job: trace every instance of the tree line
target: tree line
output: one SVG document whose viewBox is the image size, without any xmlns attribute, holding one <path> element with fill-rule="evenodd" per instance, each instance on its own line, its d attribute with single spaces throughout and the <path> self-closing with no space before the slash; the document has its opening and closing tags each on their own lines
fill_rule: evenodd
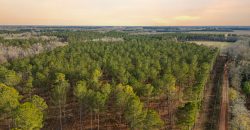
<svg viewBox="0 0 250 130">
<path fill-rule="evenodd" d="M 243 38 L 231 46 L 227 50 L 230 61 L 228 65 L 229 70 L 230 92 L 229 90 L 230 108 L 231 115 L 230 120 L 230 128 L 233 129 L 249 129 L 250 127 L 250 117 L 249 104 L 246 103 L 249 102 L 250 98 L 250 52 L 249 54 L 250 48 L 250 39 L 245 37 L 243 37 Z"/>
</svg>

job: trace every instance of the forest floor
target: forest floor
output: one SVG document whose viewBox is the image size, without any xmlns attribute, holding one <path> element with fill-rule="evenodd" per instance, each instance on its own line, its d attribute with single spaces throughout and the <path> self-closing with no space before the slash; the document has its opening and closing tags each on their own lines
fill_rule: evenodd
<svg viewBox="0 0 250 130">
<path fill-rule="evenodd" d="M 246 105 L 248 110 L 250 110 L 250 96 L 248 96 L 247 99 Z"/>
<path fill-rule="evenodd" d="M 221 89 L 220 91 L 221 86 L 220 82 L 222 82 L 222 78 L 221 78 L 224 72 L 224 66 L 226 62 L 226 58 L 221 56 L 219 56 L 215 64 L 209 80 L 208 81 L 206 87 L 204 91 L 204 97 L 201 108 L 200 112 L 197 119 L 194 128 L 193 126 L 193 130 L 207 130 L 216 129 L 217 123 L 217 121 L 219 117 L 220 99 L 220 94 L 219 96 Z"/>
<path fill-rule="evenodd" d="M 220 113 L 219 126 L 219 130 L 227 130 L 228 128 L 228 107 L 229 103 L 228 94 L 228 89 L 229 85 L 228 78 L 228 72 L 227 67 L 225 67 L 223 77 L 222 92 L 221 98 L 220 109 Z"/>
</svg>

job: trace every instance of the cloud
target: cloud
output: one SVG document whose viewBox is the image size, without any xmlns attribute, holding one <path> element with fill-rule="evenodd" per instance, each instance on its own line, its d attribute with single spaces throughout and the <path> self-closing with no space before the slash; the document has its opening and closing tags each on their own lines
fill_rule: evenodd
<svg viewBox="0 0 250 130">
<path fill-rule="evenodd" d="M 152 20 L 155 25 L 169 25 L 170 24 L 168 20 L 164 18 L 153 18 Z"/>
<path fill-rule="evenodd" d="M 196 16 L 177 16 L 173 18 L 174 20 L 183 21 L 188 21 L 197 20 L 201 18 L 197 16 Z"/>
</svg>

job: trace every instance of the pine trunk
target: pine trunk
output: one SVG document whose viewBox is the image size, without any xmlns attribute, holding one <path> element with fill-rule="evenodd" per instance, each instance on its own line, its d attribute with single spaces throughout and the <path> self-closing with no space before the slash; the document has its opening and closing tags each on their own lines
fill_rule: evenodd
<svg viewBox="0 0 250 130">
<path fill-rule="evenodd" d="M 81 127 L 80 126 L 81 130 L 82 130 L 82 104 L 80 104 L 80 125 Z"/>
<path fill-rule="evenodd" d="M 92 125 L 92 114 L 93 116 L 92 111 L 91 109 L 91 130 L 92 130 L 93 126 Z"/>
<path fill-rule="evenodd" d="M 62 130 L 62 118 L 61 120 L 62 116 L 62 112 L 61 103 L 59 106 L 60 112 L 59 116 L 60 120 L 60 130 Z"/>
<path fill-rule="evenodd" d="M 99 111 L 98 113 L 98 130 L 99 130 Z"/>
</svg>

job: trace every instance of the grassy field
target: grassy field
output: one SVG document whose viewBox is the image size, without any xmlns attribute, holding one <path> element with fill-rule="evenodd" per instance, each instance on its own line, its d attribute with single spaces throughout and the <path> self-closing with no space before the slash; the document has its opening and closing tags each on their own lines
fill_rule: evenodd
<svg viewBox="0 0 250 130">
<path fill-rule="evenodd" d="M 224 32 L 210 31 L 192 31 L 188 33 L 199 34 L 234 34 L 244 36 L 250 36 L 250 30 L 235 30 L 232 32 Z"/>
<path fill-rule="evenodd" d="M 188 41 L 191 43 L 195 43 L 199 45 L 203 45 L 211 47 L 216 47 L 222 50 L 223 50 L 233 44 L 235 44 L 230 42 L 225 42 L 211 41 Z"/>
</svg>

